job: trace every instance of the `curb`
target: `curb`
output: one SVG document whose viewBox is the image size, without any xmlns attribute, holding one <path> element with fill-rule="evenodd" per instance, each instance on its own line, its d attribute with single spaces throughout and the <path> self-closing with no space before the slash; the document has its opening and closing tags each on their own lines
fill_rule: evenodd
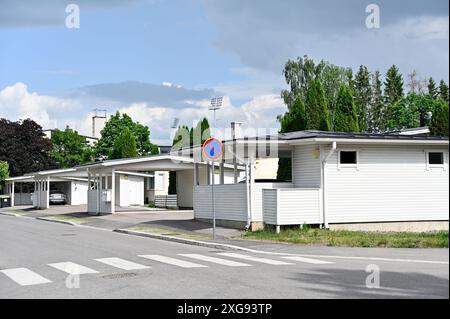
<svg viewBox="0 0 450 319">
<path fill-rule="evenodd" d="M 121 233 L 130 235 L 134 235 L 144 237 L 175 242 L 186 244 L 211 248 L 218 249 L 228 250 L 245 251 L 254 251 L 251 249 L 245 248 L 233 245 L 217 243 L 188 239 L 170 236 L 151 233 L 139 231 L 124 229 L 114 229 L 113 232 Z"/>
<path fill-rule="evenodd" d="M 59 223 L 64 224 L 70 225 L 73 226 L 79 226 L 79 224 L 72 222 L 68 221 L 56 220 L 44 217 L 37 217 L 34 219 L 41 220 L 51 222 Z"/>
<path fill-rule="evenodd" d="M 0 212 L 0 215 L 3 215 L 17 217 L 21 215 L 19 215 L 14 213 L 8 212 Z"/>
</svg>

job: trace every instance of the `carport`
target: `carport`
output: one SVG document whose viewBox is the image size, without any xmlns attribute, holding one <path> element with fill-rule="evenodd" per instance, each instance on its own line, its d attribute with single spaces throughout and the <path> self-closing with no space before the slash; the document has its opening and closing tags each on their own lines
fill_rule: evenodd
<svg viewBox="0 0 450 319">
<path fill-rule="evenodd" d="M 114 160 L 110 160 L 93 164 L 77 167 L 75 168 L 77 172 L 83 172 L 87 175 L 89 187 L 88 192 L 88 212 L 92 214 L 109 213 L 114 213 L 118 210 L 124 211 L 120 208 L 134 205 L 143 206 L 144 202 L 144 177 L 154 177 L 153 172 L 158 171 L 177 171 L 177 186 L 178 206 L 183 207 L 193 207 L 193 194 L 194 184 L 207 184 L 209 180 L 210 168 L 206 163 L 195 163 L 193 158 L 171 155 L 157 155 L 144 157 Z M 233 182 L 234 177 L 234 173 L 232 165 L 228 165 L 221 168 L 217 174 L 219 183 Z"/>
<path fill-rule="evenodd" d="M 62 169 L 60 170 L 52 170 L 33 173 L 26 176 L 6 178 L 6 191 L 11 197 L 11 206 L 32 205 L 39 208 L 44 209 L 48 208 L 50 204 L 50 191 L 57 190 L 65 194 L 67 198 L 67 204 L 72 205 L 87 204 L 86 192 L 88 188 L 88 182 L 87 178 L 83 178 L 83 174 L 77 174 L 75 169 Z"/>
<path fill-rule="evenodd" d="M 193 158 L 174 155 L 155 155 L 143 157 L 110 160 L 64 169 L 44 171 L 23 176 L 6 179 L 8 193 L 16 198 L 15 189 L 16 183 L 34 183 L 33 206 L 45 209 L 49 207 L 49 196 L 52 185 L 62 182 L 67 182 L 83 184 L 84 188 L 76 192 L 78 203 L 73 197 L 72 205 L 87 203 L 87 212 L 91 214 L 111 213 L 127 211 L 133 211 L 133 207 L 144 207 L 144 188 L 145 178 L 154 177 L 154 172 L 163 171 L 177 171 L 177 198 L 179 207 L 193 207 L 194 185 L 207 185 L 211 183 L 212 169 L 204 162 L 195 162 Z M 233 183 L 236 175 L 236 166 L 225 164 L 214 171 L 217 177 L 215 180 L 217 184 Z M 242 171 L 243 167 L 237 167 L 238 173 Z"/>
</svg>

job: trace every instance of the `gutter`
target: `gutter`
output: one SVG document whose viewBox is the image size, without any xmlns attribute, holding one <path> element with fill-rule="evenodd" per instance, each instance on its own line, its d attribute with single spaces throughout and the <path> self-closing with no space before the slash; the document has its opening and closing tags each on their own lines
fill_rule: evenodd
<svg viewBox="0 0 450 319">
<path fill-rule="evenodd" d="M 326 174 L 326 166 L 327 162 L 329 159 L 334 153 L 336 151 L 337 145 L 336 141 L 332 141 L 331 148 L 329 152 L 326 157 L 322 160 L 322 204 L 323 220 L 323 224 L 326 229 L 330 228 L 329 227 L 326 215 L 327 208 L 326 205 L 327 201 L 326 194 L 326 179 L 327 181 Z"/>
</svg>

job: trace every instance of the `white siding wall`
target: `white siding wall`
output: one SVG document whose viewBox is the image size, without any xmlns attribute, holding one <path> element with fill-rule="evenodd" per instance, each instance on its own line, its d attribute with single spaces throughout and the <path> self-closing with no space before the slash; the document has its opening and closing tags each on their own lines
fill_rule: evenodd
<svg viewBox="0 0 450 319">
<path fill-rule="evenodd" d="M 247 221 L 246 183 L 241 184 L 215 185 L 214 187 L 216 214 L 216 219 L 239 221 Z M 199 218 L 212 219 L 212 206 L 211 185 L 206 186 L 195 186 L 194 195 L 194 217 Z"/>
<path fill-rule="evenodd" d="M 317 224 L 320 223 L 320 189 L 309 189 L 303 188 L 301 189 L 280 189 L 278 201 L 279 201 L 279 214 L 278 221 L 279 225 Z"/>
<path fill-rule="evenodd" d="M 442 147 L 398 146 L 394 147 L 378 146 L 347 146 L 343 147 L 338 145 L 338 149 L 354 149 L 359 151 L 359 164 L 357 168 L 343 167 L 338 168 L 338 151 L 329 160 L 327 166 L 327 218 L 330 223 L 393 221 L 444 220 L 449 220 L 449 199 L 448 148 Z M 427 170 L 425 150 L 434 150 L 444 151 L 445 168 L 431 168 Z"/>
<path fill-rule="evenodd" d="M 263 221 L 263 189 L 284 188 L 292 188 L 294 184 L 290 183 L 254 183 L 252 186 L 252 221 Z"/>
<path fill-rule="evenodd" d="M 321 168 L 320 151 L 318 145 L 307 145 L 303 146 L 295 146 L 292 155 L 292 180 L 294 184 L 294 187 L 303 188 L 303 187 L 310 188 L 319 188 L 321 185 Z"/>
<path fill-rule="evenodd" d="M 319 224 L 320 222 L 320 189 L 297 188 L 293 189 L 263 189 L 263 209 L 264 221 L 266 224 L 279 225 Z"/>
<path fill-rule="evenodd" d="M 247 221 L 247 191 L 245 182 L 239 184 L 233 184 L 215 185 L 214 188 L 216 203 L 216 215 L 220 208 L 222 217 L 215 216 L 219 219 L 242 221 Z M 294 185 L 290 183 L 254 183 L 252 186 L 252 222 L 258 222 L 263 221 L 263 198 L 262 193 L 264 188 L 289 188 Z M 197 218 L 212 218 L 211 190 L 211 186 L 195 186 L 194 203 L 194 216 Z M 224 206 L 219 208 L 219 203 Z"/>
<path fill-rule="evenodd" d="M 263 219 L 266 224 L 275 225 L 277 225 L 278 199 L 278 193 L 277 189 L 263 189 Z"/>
</svg>

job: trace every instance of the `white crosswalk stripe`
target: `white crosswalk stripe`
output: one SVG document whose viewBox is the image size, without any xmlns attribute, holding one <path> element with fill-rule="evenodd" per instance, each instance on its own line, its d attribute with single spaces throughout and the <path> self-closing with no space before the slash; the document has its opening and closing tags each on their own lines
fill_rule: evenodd
<svg viewBox="0 0 450 319">
<path fill-rule="evenodd" d="M 335 262 L 326 261 L 315 259 L 303 257 L 297 256 L 287 256 L 283 257 L 283 258 L 291 260 L 296 261 L 313 264 L 332 264 Z"/>
<path fill-rule="evenodd" d="M 148 259 L 153 260 L 167 264 L 178 266 L 184 268 L 193 268 L 208 267 L 208 266 L 195 263 L 182 260 L 164 256 L 160 255 L 139 255 L 139 257 L 142 257 Z"/>
<path fill-rule="evenodd" d="M 276 260 L 264 258 L 251 256 L 242 254 L 232 253 L 218 253 L 218 255 L 235 258 L 247 260 L 262 263 L 273 265 L 292 265 L 292 263 Z"/>
<path fill-rule="evenodd" d="M 51 283 L 51 281 L 32 271 L 26 268 L 15 268 L 11 269 L 5 269 L 0 271 L 1 272 L 17 283 L 22 286 L 35 285 L 40 284 Z"/>
<path fill-rule="evenodd" d="M 94 274 L 99 272 L 97 271 L 92 269 L 72 262 L 62 262 L 58 263 L 54 263 L 48 264 L 50 266 L 57 269 L 72 275 L 90 274 Z"/>
<path fill-rule="evenodd" d="M 132 270 L 147 269 L 152 267 L 136 263 L 119 258 L 115 257 L 110 257 L 112 258 L 105 258 L 95 259 L 95 260 L 108 265 L 125 270 Z"/>
<path fill-rule="evenodd" d="M 233 267 L 251 266 L 251 265 L 234 261 L 224 259 L 220 258 L 212 257 L 199 254 L 180 254 L 178 255 L 183 256 L 191 258 L 209 262 Z"/>
</svg>

